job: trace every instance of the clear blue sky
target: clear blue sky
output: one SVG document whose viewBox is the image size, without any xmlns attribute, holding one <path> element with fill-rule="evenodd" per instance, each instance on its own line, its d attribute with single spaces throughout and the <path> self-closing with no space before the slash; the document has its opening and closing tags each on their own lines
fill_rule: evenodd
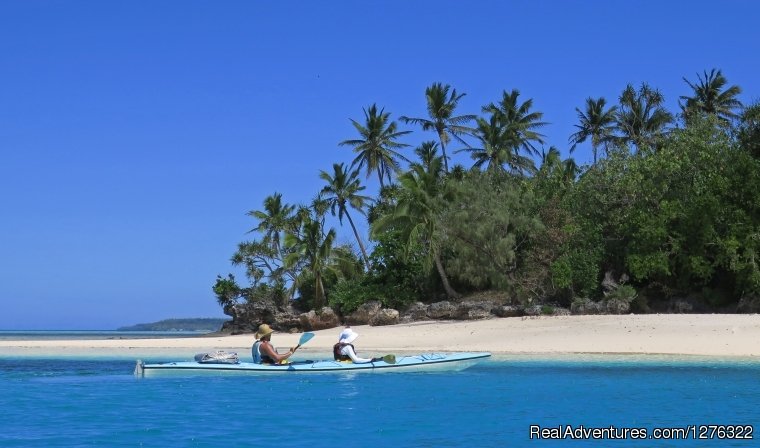
<svg viewBox="0 0 760 448">
<path fill-rule="evenodd" d="M 745 91 L 740 98 L 747 103 L 760 97 L 760 33 L 757 26 L 760 9 L 756 1 L 509 1 L 264 2 L 260 1 L 6 1 L 0 5 L 0 329 L 102 329 L 175 317 L 223 317 L 210 288 L 217 274 L 233 272 L 228 259 L 254 223 L 245 213 L 260 208 L 264 197 L 278 190 L 288 202 L 308 202 L 322 186 L 317 173 L 335 162 L 351 162 L 351 150 L 336 143 L 356 136 L 348 118 L 362 119 L 362 108 L 376 102 L 397 118 L 401 115 L 425 116 L 424 89 L 433 82 L 446 82 L 465 94 L 460 113 L 480 113 L 480 106 L 499 99 L 503 90 L 516 88 L 546 115 L 548 143 L 566 152 L 578 108 L 587 96 L 604 96 L 613 103 L 627 83 L 647 82 L 664 92 L 670 110 L 677 111 L 677 97 L 689 92 L 684 80 L 715 66 Z M 580 147 L 573 156 L 582 163 L 591 159 L 588 147 Z M 417 132 L 406 141 L 412 145 L 433 137 Z M 350 229 L 341 230 L 341 239 L 351 242 Z M 369 191 L 376 191 L 375 179 L 369 179 Z M 462 154 L 455 162 L 470 163 Z"/>
</svg>

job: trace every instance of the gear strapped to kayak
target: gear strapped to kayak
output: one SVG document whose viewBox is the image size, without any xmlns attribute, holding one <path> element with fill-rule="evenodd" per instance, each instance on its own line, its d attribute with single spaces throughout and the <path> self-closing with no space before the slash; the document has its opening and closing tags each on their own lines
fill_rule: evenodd
<svg viewBox="0 0 760 448">
<path fill-rule="evenodd" d="M 235 364 L 239 363 L 239 358 L 236 352 L 226 352 L 221 350 L 217 350 L 219 351 L 208 353 L 202 353 L 195 355 L 194 359 L 199 363 L 204 364 Z"/>
</svg>

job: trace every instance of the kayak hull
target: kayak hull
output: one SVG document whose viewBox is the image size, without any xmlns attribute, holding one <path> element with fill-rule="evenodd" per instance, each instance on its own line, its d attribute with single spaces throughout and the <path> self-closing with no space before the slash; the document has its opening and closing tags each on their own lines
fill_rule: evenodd
<svg viewBox="0 0 760 448">
<path fill-rule="evenodd" d="M 329 360 L 295 362 L 283 365 L 266 365 L 247 362 L 242 362 L 235 364 L 204 364 L 193 361 L 188 361 L 148 364 L 138 361 L 134 374 L 140 376 L 155 376 L 182 373 L 225 373 L 270 374 L 318 373 L 359 372 L 411 372 L 440 370 L 453 371 L 463 370 L 492 355 L 486 352 L 459 352 L 457 353 L 430 353 L 408 356 L 399 356 L 394 364 L 389 364 L 384 361 L 362 364 Z"/>
</svg>

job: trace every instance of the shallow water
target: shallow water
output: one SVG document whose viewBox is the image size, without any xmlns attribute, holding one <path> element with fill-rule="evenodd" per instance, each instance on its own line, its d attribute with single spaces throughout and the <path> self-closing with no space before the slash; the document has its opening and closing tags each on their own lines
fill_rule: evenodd
<svg viewBox="0 0 760 448">
<path fill-rule="evenodd" d="M 0 330 L 0 341 L 55 340 L 95 340 L 118 339 L 150 339 L 199 337 L 197 336 L 211 333 L 207 331 L 124 331 L 102 330 Z"/>
<path fill-rule="evenodd" d="M 271 443 L 281 446 L 516 446 L 540 445 L 613 446 L 753 446 L 757 440 L 680 440 L 668 441 L 594 440 L 529 440 L 530 426 L 640 427 L 645 428 L 707 424 L 756 425 L 760 422 L 760 364 L 755 362 L 669 358 L 569 357 L 562 359 L 514 357 L 485 361 L 463 372 L 392 374 L 325 374 L 266 376 L 195 375 L 138 379 L 133 376 L 134 361 L 119 359 L 72 359 L 0 358 L 0 447 L 155 446 L 256 446 Z"/>
</svg>

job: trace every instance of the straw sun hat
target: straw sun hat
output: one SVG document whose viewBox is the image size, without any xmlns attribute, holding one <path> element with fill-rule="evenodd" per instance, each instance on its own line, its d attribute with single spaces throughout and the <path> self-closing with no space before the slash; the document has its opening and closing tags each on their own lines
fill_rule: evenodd
<svg viewBox="0 0 760 448">
<path fill-rule="evenodd" d="M 269 325 L 265 324 L 261 324 L 258 329 L 258 330 L 255 334 L 255 339 L 260 339 L 271 334 L 274 330 L 271 329 Z"/>
<path fill-rule="evenodd" d="M 346 328 L 340 333 L 339 338 L 339 343 L 344 343 L 349 344 L 353 342 L 359 335 L 350 328 Z"/>
</svg>

